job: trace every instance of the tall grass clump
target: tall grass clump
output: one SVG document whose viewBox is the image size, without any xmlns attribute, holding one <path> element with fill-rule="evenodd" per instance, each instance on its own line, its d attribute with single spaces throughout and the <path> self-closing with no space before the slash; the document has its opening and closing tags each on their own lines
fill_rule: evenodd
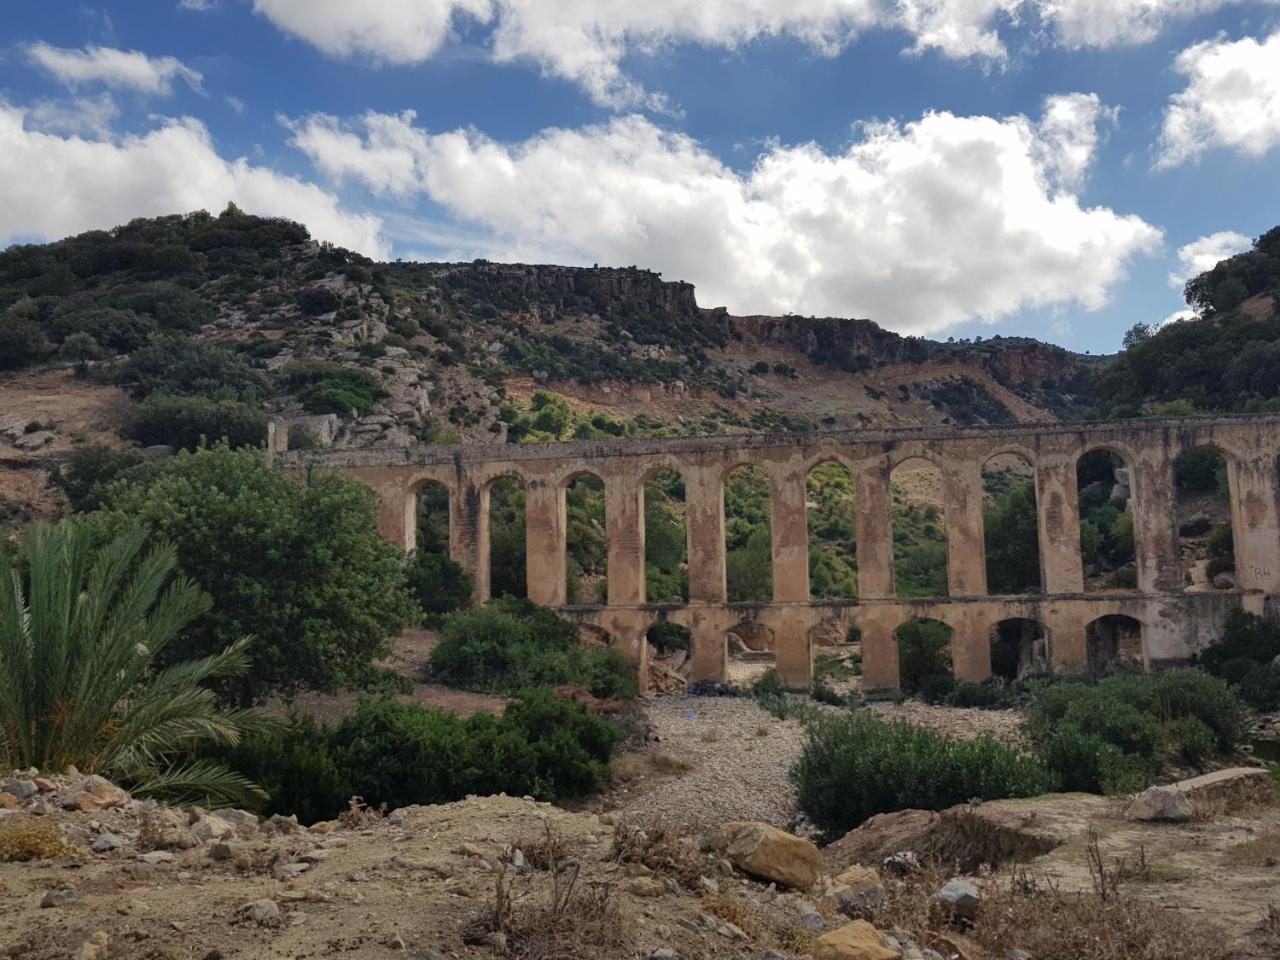
<svg viewBox="0 0 1280 960">
<path fill-rule="evenodd" d="M 188 759 L 198 747 L 235 745 L 246 732 L 263 727 L 263 721 L 250 711 L 219 709 L 207 682 L 241 673 L 248 667 L 247 642 L 241 641 L 207 657 L 157 667 L 157 658 L 210 604 L 191 581 L 175 575 L 175 549 L 165 543 L 144 551 L 144 533 L 128 532 L 97 546 L 82 525 L 69 521 L 34 528 L 27 543 L 8 560 L 0 556 L 0 770 L 33 767 L 56 773 L 72 765 L 126 783 L 134 792 L 180 799 L 240 801 L 258 791 L 252 783 L 217 763 Z"/>
<path fill-rule="evenodd" d="M 1053 789 L 1053 780 L 1041 761 L 987 737 L 961 741 L 900 721 L 884 721 L 864 712 L 843 715 L 814 717 L 807 725 L 805 746 L 790 775 L 798 790 L 799 806 L 829 839 L 840 836 L 873 815 L 908 808 L 939 810 L 974 799 L 1032 796 Z"/>
</svg>

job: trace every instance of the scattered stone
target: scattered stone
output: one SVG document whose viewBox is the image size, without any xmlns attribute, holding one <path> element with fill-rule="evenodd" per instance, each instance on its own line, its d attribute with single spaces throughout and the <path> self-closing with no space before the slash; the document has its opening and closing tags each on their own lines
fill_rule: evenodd
<svg viewBox="0 0 1280 960">
<path fill-rule="evenodd" d="M 763 822 L 738 822 L 726 823 L 720 830 L 727 843 L 726 855 L 736 868 L 754 876 L 806 891 L 816 882 L 822 865 L 821 855 L 812 841 L 796 837 Z"/>
<path fill-rule="evenodd" d="M 0 792 L 0 809 L 6 809 L 10 810 L 15 809 L 19 806 L 19 798 L 12 794 L 7 792 Z"/>
<path fill-rule="evenodd" d="M 99 775 L 92 775 L 85 779 L 81 787 L 81 794 L 91 796 L 98 805 L 93 809 L 103 809 L 121 806 L 129 800 L 129 795 L 122 789 Z"/>
<path fill-rule="evenodd" d="M 818 937 L 814 944 L 812 955 L 815 960 L 901 960 L 901 951 L 890 947 L 882 934 L 866 921 L 858 920 Z"/>
<path fill-rule="evenodd" d="M 972 919 L 976 917 L 983 897 L 977 886 L 970 881 L 962 878 L 953 878 L 934 894 L 931 901 L 939 906 L 948 914 L 965 919 Z"/>
<path fill-rule="evenodd" d="M 405 942 L 398 932 L 393 930 L 383 941 L 383 944 L 391 949 L 402 951 L 407 949 Z"/>
<path fill-rule="evenodd" d="M 11 944 L 4 947 L 0 947 L 0 957 L 15 957 L 20 956 L 31 951 L 32 945 L 26 941 L 19 941 Z"/>
<path fill-rule="evenodd" d="M 631 880 L 628 886 L 629 892 L 634 896 L 647 898 L 662 896 L 666 891 L 664 884 L 658 880 L 651 877 L 638 877 Z"/>
<path fill-rule="evenodd" d="M 15 779 L 7 780 L 3 785 L 0 785 L 0 791 L 10 794 L 20 800 L 24 800 L 36 793 L 38 788 L 35 782 L 29 779 Z"/>
<path fill-rule="evenodd" d="M 225 840 L 235 835 L 236 829 L 232 823 L 217 815 L 207 814 L 198 819 L 191 827 L 190 832 L 198 841 L 204 842 Z"/>
<path fill-rule="evenodd" d="M 799 907 L 799 924 L 804 928 L 815 932 L 821 930 L 827 925 L 820 911 L 812 903 L 804 902 Z"/>
<path fill-rule="evenodd" d="M 263 898 L 244 905 L 241 910 L 250 920 L 262 926 L 275 926 L 281 922 L 281 915 L 279 907 L 274 900 Z"/>
<path fill-rule="evenodd" d="M 24 451 L 31 451 L 39 449 L 53 442 L 57 436 L 53 431 L 41 430 L 24 434 L 11 441 L 14 447 Z"/>
<path fill-rule="evenodd" d="M 77 960 L 105 960 L 110 954 L 110 939 L 107 933 L 103 931 L 96 931 L 89 940 L 82 944 L 75 956 Z"/>
<path fill-rule="evenodd" d="M 836 877 L 826 897 L 828 903 L 836 909 L 847 914 L 857 911 L 867 911 L 877 909 L 884 901 L 885 889 L 877 872 L 871 868 L 855 865 Z"/>
<path fill-rule="evenodd" d="M 272 869 L 273 876 L 278 879 L 292 879 L 296 878 L 309 869 L 310 865 L 306 863 L 286 862 L 281 862 L 274 865 Z"/>
<path fill-rule="evenodd" d="M 1193 812 L 1190 802 L 1184 793 L 1175 787 L 1153 786 L 1144 791 L 1131 801 L 1125 811 L 1126 819 L 1134 821 L 1152 821 L 1183 822 L 1191 819 Z"/>
<path fill-rule="evenodd" d="M 235 858 L 238 852 L 234 845 L 225 841 L 220 841 L 211 845 L 208 852 L 209 859 L 216 861 L 222 861 L 231 860 Z"/>
<path fill-rule="evenodd" d="M 471 858 L 477 858 L 487 860 L 486 855 L 482 849 L 473 843 L 463 843 L 453 849 L 453 854 Z"/>
<path fill-rule="evenodd" d="M 677 954 L 675 950 L 669 947 L 653 948 L 648 954 L 648 960 L 677 960 Z"/>
<path fill-rule="evenodd" d="M 36 777 L 33 781 L 39 791 L 46 792 L 51 792 L 56 789 L 56 785 L 53 781 L 46 778 Z"/>
<path fill-rule="evenodd" d="M 929 934 L 929 946 L 939 952 L 946 957 L 961 960 L 985 960 L 987 954 L 978 944 L 969 938 L 954 932 L 947 931 Z"/>
<path fill-rule="evenodd" d="M 67 889 L 49 891 L 45 893 L 40 902 L 41 908 L 54 908 L 64 906 L 76 902 L 80 899 L 79 895 L 75 890 Z"/>
<path fill-rule="evenodd" d="M 114 834 L 107 832 L 99 834 L 90 845 L 91 850 L 98 853 L 103 853 L 115 850 L 124 845 L 125 841 L 120 837 Z"/>
</svg>

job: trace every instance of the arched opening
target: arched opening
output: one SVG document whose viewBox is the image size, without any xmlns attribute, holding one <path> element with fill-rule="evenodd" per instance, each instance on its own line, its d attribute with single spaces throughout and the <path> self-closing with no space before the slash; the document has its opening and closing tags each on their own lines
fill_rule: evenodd
<svg viewBox="0 0 1280 960">
<path fill-rule="evenodd" d="M 644 485 L 645 600 L 649 603 L 682 603 L 688 600 L 687 534 L 684 478 L 675 470 L 663 470 L 653 475 Z"/>
<path fill-rule="evenodd" d="M 902 692 L 909 695 L 917 693 L 929 700 L 954 685 L 951 651 L 952 628 L 941 621 L 930 619 L 916 619 L 903 624 L 896 631 L 899 660 L 899 681 Z"/>
<path fill-rule="evenodd" d="M 861 676 L 861 634 L 856 626 L 846 626 L 836 619 L 822 620 L 810 628 L 808 635 L 809 648 L 812 654 L 812 678 L 815 692 L 825 690 L 845 697 L 855 689 L 857 677 Z"/>
<path fill-rule="evenodd" d="M 947 539 L 941 471 L 935 464 L 915 457 L 900 464 L 891 473 L 895 590 L 898 597 L 946 596 L 948 592 Z"/>
<path fill-rule="evenodd" d="M 609 649 L 613 643 L 611 635 L 604 629 L 593 624 L 579 623 L 578 627 L 580 639 L 583 646 L 598 649 Z"/>
<path fill-rule="evenodd" d="M 604 604 L 607 598 L 607 544 L 604 482 L 595 474 L 581 474 L 570 480 L 565 489 L 566 543 L 565 555 L 566 573 L 566 599 L 569 604 Z"/>
<path fill-rule="evenodd" d="M 770 602 L 772 598 L 772 549 L 770 525 L 771 513 L 769 478 L 764 469 L 754 466 L 745 466 L 734 469 L 725 479 L 723 493 L 725 526 L 726 574 L 728 602 Z"/>
<path fill-rule="evenodd" d="M 1086 638 L 1087 665 L 1090 676 L 1096 677 L 1122 670 L 1145 669 L 1141 623 L 1134 618 L 1123 615 L 1107 615 L 1096 619 L 1086 626 Z"/>
<path fill-rule="evenodd" d="M 692 646 L 692 632 L 684 626 L 660 619 L 646 630 L 645 638 L 649 648 L 649 689 L 660 692 L 668 692 L 682 687 L 687 684 L 691 668 Z"/>
<path fill-rule="evenodd" d="M 1207 447 L 1200 447 L 1182 452 L 1174 461 L 1175 510 L 1178 526 L 1180 556 L 1186 589 L 1193 592 L 1239 588 L 1232 522 L 1232 501 L 1227 463 L 1220 451 Z"/>
<path fill-rule="evenodd" d="M 444 484 L 436 481 L 427 481 L 418 488 L 415 496 L 416 510 L 416 550 L 419 555 L 449 556 L 450 526 L 449 493 Z"/>
<path fill-rule="evenodd" d="M 490 593 L 493 597 L 509 596 L 523 598 L 527 596 L 525 511 L 525 487 L 522 481 L 513 477 L 501 477 L 489 487 Z"/>
<path fill-rule="evenodd" d="M 1077 463 L 1077 481 L 1080 528 L 1081 557 L 1086 592 L 1134 590 L 1138 585 L 1130 477 L 1132 473 L 1121 457 L 1109 450 L 1095 450 L 1082 456 Z"/>
<path fill-rule="evenodd" d="M 472 598 L 473 582 L 461 566 L 450 557 L 450 525 L 449 492 L 443 483 L 427 480 L 414 494 L 416 546 L 406 570 L 406 582 L 428 618 L 435 619 L 465 605 Z"/>
<path fill-rule="evenodd" d="M 1049 672 L 1051 661 L 1048 636 L 1043 624 L 1033 619 L 1025 618 L 1009 618 L 996 623 L 990 634 L 992 676 L 1011 682 L 1018 680 L 1029 675 Z"/>
<path fill-rule="evenodd" d="M 809 543 L 808 551 L 810 599 L 820 600 L 857 598 L 857 571 L 855 529 L 855 492 L 851 471 L 839 461 L 828 461 L 814 467 L 806 476 L 806 506 Z"/>
<path fill-rule="evenodd" d="M 728 681 L 740 684 L 750 682 L 776 664 L 776 643 L 773 631 L 757 621 L 745 620 L 727 629 L 725 636 L 729 663 Z"/>
<path fill-rule="evenodd" d="M 982 476 L 984 499 L 984 547 L 989 595 L 1039 594 L 1042 590 L 1038 518 L 1033 465 L 1025 458 L 1016 454 L 1002 454 L 990 459 L 984 464 Z"/>
</svg>

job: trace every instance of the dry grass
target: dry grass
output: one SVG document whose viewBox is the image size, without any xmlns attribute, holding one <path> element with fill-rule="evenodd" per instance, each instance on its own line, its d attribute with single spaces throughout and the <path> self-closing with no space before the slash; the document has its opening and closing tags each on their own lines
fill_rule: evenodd
<svg viewBox="0 0 1280 960">
<path fill-rule="evenodd" d="M 696 888 L 702 876 L 713 873 L 707 855 L 701 852 L 695 842 L 655 818 L 642 821 L 620 822 L 614 825 L 611 859 L 620 862 L 639 863 L 657 872 L 672 876 L 688 888 Z"/>
<path fill-rule="evenodd" d="M 485 914 L 472 923 L 463 940 L 492 945 L 499 954 L 527 960 L 600 960 L 630 956 L 633 949 L 629 924 L 625 923 L 612 883 L 604 882 L 579 883 L 580 866 L 568 841 L 547 821 L 541 836 L 530 839 L 522 850 L 530 864 L 535 856 L 543 862 L 550 886 L 541 897 L 533 888 L 533 881 L 527 881 L 522 890 L 515 890 L 516 878 L 509 865 L 511 851 L 497 862 L 493 902 Z"/>
<path fill-rule="evenodd" d="M 1030 894 L 1006 889 L 986 899 L 970 936 L 999 957 L 1012 948 L 1027 951 L 1038 960 L 1169 960 L 1176 957 L 1194 957 L 1198 960 L 1224 960 L 1229 954 L 1220 931 L 1195 922 L 1174 911 L 1155 906 L 1149 901 L 1116 896 L 1104 900 L 1095 895 Z"/>
<path fill-rule="evenodd" d="M 1259 866 L 1272 867 L 1280 864 L 1280 828 L 1275 828 L 1256 838 L 1237 845 L 1225 852 L 1224 859 L 1229 864 L 1244 866 Z"/>
<path fill-rule="evenodd" d="M 649 764 L 654 772 L 663 775 L 676 775 L 684 773 L 692 769 L 690 764 L 664 753 L 653 753 L 648 755 Z"/>
<path fill-rule="evenodd" d="M 56 825 L 28 815 L 9 816 L 0 821 L 0 862 L 23 862 L 35 860 L 54 860 L 75 858 L 79 852 L 62 834 Z"/>
<path fill-rule="evenodd" d="M 762 940 L 766 935 L 766 928 L 756 919 L 757 913 L 750 905 L 736 898 L 724 895 L 717 895 L 705 898 L 702 902 L 703 909 L 710 914 L 735 925 L 740 929 L 752 940 Z"/>
<path fill-rule="evenodd" d="M 1197 799 L 1192 802 L 1194 821 L 1207 822 L 1233 816 L 1245 818 L 1256 817 L 1280 804 L 1280 785 L 1268 778 L 1255 777 L 1234 785 L 1229 793 L 1208 799 Z"/>
</svg>

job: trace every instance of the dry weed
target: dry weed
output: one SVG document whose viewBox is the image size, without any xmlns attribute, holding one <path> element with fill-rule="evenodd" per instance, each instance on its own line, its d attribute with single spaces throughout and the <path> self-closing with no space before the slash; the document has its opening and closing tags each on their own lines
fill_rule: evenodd
<svg viewBox="0 0 1280 960">
<path fill-rule="evenodd" d="M 757 911 L 743 901 L 727 895 L 717 895 L 704 898 L 702 908 L 708 913 L 732 924 L 740 929 L 752 940 L 760 940 L 766 936 L 766 929 L 757 919 Z"/>
<path fill-rule="evenodd" d="M 75 858 L 78 853 L 78 849 L 66 839 L 55 824 L 27 815 L 20 815 L 0 819 L 0 862 L 22 862 L 34 860 L 54 860 Z"/>
<path fill-rule="evenodd" d="M 684 773 L 692 769 L 690 764 L 664 753 L 653 753 L 648 755 L 650 765 L 655 772 L 664 775 L 674 775 Z"/>
<path fill-rule="evenodd" d="M 1232 847 L 1225 852 L 1224 859 L 1227 863 L 1243 866 L 1258 866 L 1273 867 L 1280 864 L 1280 828 L 1274 828 L 1260 836 Z"/>
<path fill-rule="evenodd" d="M 356 828 L 378 822 L 387 816 L 387 808 L 385 803 L 376 809 L 370 807 L 364 802 L 362 797 L 352 796 L 348 802 L 348 809 L 338 814 L 338 821 L 347 827 Z"/>
<path fill-rule="evenodd" d="M 687 887 L 694 888 L 702 876 L 710 872 L 708 858 L 699 852 L 697 844 L 670 826 L 654 818 L 640 822 L 618 822 L 614 827 L 610 858 L 618 862 L 640 863 L 655 871 L 672 876 Z"/>
<path fill-rule="evenodd" d="M 520 850 L 528 864 L 535 869 L 546 871 L 551 870 L 553 866 L 564 866 L 570 859 L 569 842 L 547 821 L 541 833 L 527 837 L 514 846 Z"/>
</svg>

